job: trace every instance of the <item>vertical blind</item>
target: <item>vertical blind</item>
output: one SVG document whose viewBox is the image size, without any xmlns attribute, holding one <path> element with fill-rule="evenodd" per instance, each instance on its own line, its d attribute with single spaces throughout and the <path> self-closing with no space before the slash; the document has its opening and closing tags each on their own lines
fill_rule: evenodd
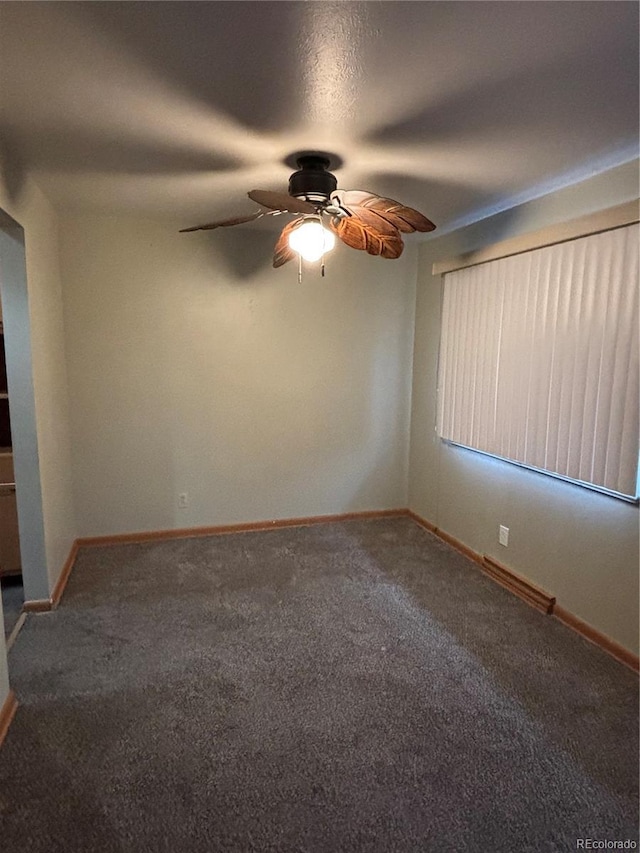
<svg viewBox="0 0 640 853">
<path fill-rule="evenodd" d="M 638 293 L 639 226 L 635 224 L 445 274 L 438 391 L 438 433 L 443 439 L 628 496 L 636 496 L 639 442 Z"/>
</svg>

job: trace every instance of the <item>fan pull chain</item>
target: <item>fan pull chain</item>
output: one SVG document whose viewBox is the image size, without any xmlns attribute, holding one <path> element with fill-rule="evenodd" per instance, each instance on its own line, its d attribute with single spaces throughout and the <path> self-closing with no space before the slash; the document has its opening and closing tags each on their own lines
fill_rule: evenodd
<svg viewBox="0 0 640 853">
<path fill-rule="evenodd" d="M 302 282 L 302 257 L 303 256 L 299 255 L 298 272 L 298 283 L 301 284 Z"/>
<path fill-rule="evenodd" d="M 321 277 L 325 277 L 325 268 L 324 253 L 321 257 Z"/>
</svg>

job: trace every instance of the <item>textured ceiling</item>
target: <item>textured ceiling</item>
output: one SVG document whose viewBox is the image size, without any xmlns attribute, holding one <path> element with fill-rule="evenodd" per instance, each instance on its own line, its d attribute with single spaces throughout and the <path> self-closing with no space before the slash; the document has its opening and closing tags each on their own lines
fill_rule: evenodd
<svg viewBox="0 0 640 853">
<path fill-rule="evenodd" d="M 335 152 L 345 163 L 337 173 L 341 188 L 369 189 L 418 207 L 444 230 L 638 156 L 638 4 L 634 2 L 276 2 L 254 2 L 0 2 L 0 137 L 4 179 L 11 193 L 18 194 L 25 175 L 30 173 L 55 204 L 132 211 L 182 218 L 186 224 L 254 209 L 244 193 L 251 188 L 284 189 L 291 169 L 282 162 L 291 151 L 313 148 Z"/>
</svg>

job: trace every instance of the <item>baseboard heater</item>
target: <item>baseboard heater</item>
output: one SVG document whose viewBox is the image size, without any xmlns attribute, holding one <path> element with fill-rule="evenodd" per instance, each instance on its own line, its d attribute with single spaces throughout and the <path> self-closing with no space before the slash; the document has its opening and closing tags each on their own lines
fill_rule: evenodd
<svg viewBox="0 0 640 853">
<path fill-rule="evenodd" d="M 544 590 L 514 572 L 510 569 L 498 563 L 491 557 L 484 555 L 481 564 L 482 570 L 491 578 L 541 612 L 548 614 L 552 614 L 557 599 Z"/>
</svg>

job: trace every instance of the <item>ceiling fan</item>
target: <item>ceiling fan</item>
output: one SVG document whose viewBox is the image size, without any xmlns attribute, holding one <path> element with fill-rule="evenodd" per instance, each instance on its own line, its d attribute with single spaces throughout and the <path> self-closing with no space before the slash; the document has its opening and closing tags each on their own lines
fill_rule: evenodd
<svg viewBox="0 0 640 853">
<path fill-rule="evenodd" d="M 273 260 L 273 267 L 280 267 L 298 255 L 300 260 L 299 273 L 300 277 L 302 257 L 308 261 L 323 260 L 325 254 L 333 248 L 336 236 L 347 246 L 389 259 L 399 258 L 404 248 L 401 233 L 433 231 L 436 226 L 421 213 L 396 201 L 363 191 L 337 189 L 337 180 L 328 168 L 336 168 L 342 163 L 337 157 L 321 152 L 308 151 L 292 155 L 287 161 L 296 163 L 298 168 L 289 179 L 288 194 L 263 190 L 251 190 L 247 195 L 262 207 L 247 215 L 182 229 L 180 233 L 219 228 L 250 222 L 266 216 L 289 214 L 297 217 L 285 225 L 275 246 Z"/>
</svg>

